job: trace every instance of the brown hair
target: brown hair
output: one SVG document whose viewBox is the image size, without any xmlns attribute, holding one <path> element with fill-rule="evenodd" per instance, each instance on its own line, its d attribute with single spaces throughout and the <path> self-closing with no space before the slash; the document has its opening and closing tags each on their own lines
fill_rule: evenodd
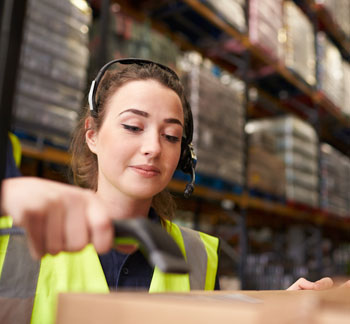
<svg viewBox="0 0 350 324">
<path fill-rule="evenodd" d="M 121 87 L 127 83 L 132 81 L 153 79 L 176 92 L 181 100 L 184 112 L 185 127 L 184 134 L 188 132 L 186 128 L 190 113 L 190 109 L 186 102 L 183 86 L 179 80 L 175 78 L 172 74 L 154 64 L 150 64 L 142 65 L 132 64 L 120 71 L 107 71 L 104 76 L 99 85 L 96 94 L 96 102 L 98 109 L 98 114 L 93 117 L 93 126 L 98 131 L 103 123 L 106 112 L 106 105 L 113 94 Z M 86 119 L 91 116 L 89 107 L 85 107 L 82 111 L 80 118 L 73 136 L 71 145 L 72 161 L 71 165 L 74 183 L 82 187 L 97 191 L 98 167 L 98 163 L 96 155 L 90 150 L 85 141 L 85 132 L 86 134 L 85 123 Z M 164 219 L 171 219 L 174 214 L 176 206 L 169 192 L 165 189 L 153 197 L 152 206 L 160 217 Z"/>
</svg>

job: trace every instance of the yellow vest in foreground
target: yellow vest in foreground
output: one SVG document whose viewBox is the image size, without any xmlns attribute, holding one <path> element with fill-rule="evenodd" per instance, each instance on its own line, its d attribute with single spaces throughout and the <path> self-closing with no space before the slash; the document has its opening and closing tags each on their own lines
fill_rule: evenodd
<svg viewBox="0 0 350 324">
<path fill-rule="evenodd" d="M 31 320 L 31 323 L 49 324 L 54 322 L 57 298 L 57 293 L 68 292 L 108 293 L 109 289 L 97 253 L 92 245 L 88 245 L 85 249 L 76 253 L 67 253 L 63 252 L 55 256 L 47 255 L 41 260 L 40 270 L 37 285 L 36 292 Z M 164 292 L 187 291 L 191 290 L 190 277 L 188 274 L 164 274 L 156 266 L 152 279 L 149 292 Z M 205 275 L 203 286 L 199 289 L 214 290 L 218 261 L 218 239 L 203 233 L 192 231 L 198 235 L 204 246 L 207 259 L 205 263 L 206 269 L 198 269 L 203 271 Z M 186 252 L 190 252 L 191 246 L 185 247 L 185 245 L 180 227 L 173 223 L 167 222 L 166 228 L 169 233 L 175 240 L 179 246 L 186 259 L 187 257 Z M 8 237 L 4 236 L 0 238 L 0 274 L 2 268 Z M 5 222 L 4 220 L 2 226 L 7 227 L 9 223 L 4 226 Z"/>
</svg>

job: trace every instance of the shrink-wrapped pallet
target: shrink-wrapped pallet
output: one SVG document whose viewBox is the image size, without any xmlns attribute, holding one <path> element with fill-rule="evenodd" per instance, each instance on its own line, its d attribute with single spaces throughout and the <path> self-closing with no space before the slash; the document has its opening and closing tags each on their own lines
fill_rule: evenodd
<svg viewBox="0 0 350 324">
<path fill-rule="evenodd" d="M 349 21 L 350 13 L 350 1 L 348 0 L 316 0 L 316 4 L 317 3 L 324 6 L 331 16 L 331 18 L 341 31 L 343 33 L 347 36 L 346 37 L 350 38 L 350 19 Z"/>
<path fill-rule="evenodd" d="M 342 58 L 340 52 L 336 46 L 329 40 L 325 33 L 319 32 L 317 35 L 317 42 L 319 57 L 319 81 L 318 85 L 320 90 L 324 93 L 329 100 L 340 109 L 342 108 L 344 100 L 344 86 L 343 69 Z"/>
<path fill-rule="evenodd" d="M 291 1 L 285 1 L 283 6 L 285 30 L 286 34 L 286 40 L 284 50 L 285 65 L 293 71 L 309 84 L 313 86 L 316 82 L 315 73 L 315 47 L 314 43 L 315 39 L 312 25 L 309 19 L 295 3 Z"/>
<path fill-rule="evenodd" d="M 251 0 L 249 3 L 249 37 L 252 43 L 263 49 L 268 54 L 275 59 L 282 59 L 283 55 L 283 50 L 281 40 L 281 35 L 283 27 L 282 0 Z"/>
<path fill-rule="evenodd" d="M 111 22 L 107 37 L 107 56 L 109 60 L 122 57 L 140 57 L 162 63 L 169 66 L 174 67 L 178 56 L 180 55 L 180 51 L 177 45 L 167 36 L 153 29 L 149 23 L 150 22 L 140 22 L 127 15 L 118 9 L 118 5 L 112 5 L 110 11 L 110 18 Z M 98 40 L 100 35 L 99 33 L 100 29 L 96 26 L 93 31 L 92 40 L 93 38 L 92 44 L 99 44 Z"/>
<path fill-rule="evenodd" d="M 282 117 L 272 118 L 249 122 L 246 127 L 246 130 L 249 135 L 250 143 L 257 143 L 257 138 L 273 138 L 271 142 L 275 144 L 273 150 L 265 145 L 261 146 L 284 162 L 284 174 L 280 182 L 285 184 L 284 192 L 287 200 L 293 201 L 316 207 L 318 203 L 318 143 L 316 132 L 310 125 L 292 116 Z M 271 170 L 266 170 L 268 180 Z"/>
<path fill-rule="evenodd" d="M 198 159 L 196 170 L 199 174 L 206 175 L 241 185 L 243 182 L 243 149 L 244 145 L 243 126 L 244 120 L 242 83 L 231 76 L 230 84 L 225 84 L 206 67 L 192 65 L 191 70 L 185 73 L 183 77 L 185 87 L 188 91 L 188 97 L 192 108 L 194 124 L 194 132 L 193 141 Z"/>
<path fill-rule="evenodd" d="M 250 146 L 248 152 L 247 179 L 247 184 L 250 189 L 258 190 L 264 193 L 270 194 L 276 197 L 285 197 L 285 163 L 277 156 L 263 147 L 255 146 Z"/>
<path fill-rule="evenodd" d="M 258 123 L 264 124 L 264 121 L 260 121 L 256 123 L 252 122 L 248 123 L 248 129 L 253 125 L 255 125 L 254 131 L 249 133 L 248 142 L 248 146 L 247 181 L 248 187 L 252 190 L 256 190 L 279 197 L 285 197 L 285 165 L 282 159 L 276 155 L 276 138 L 273 134 L 259 130 L 262 126 Z"/>
<path fill-rule="evenodd" d="M 28 4 L 24 36 L 20 61 L 19 74 L 15 96 L 15 129 L 31 137 L 35 137 L 41 141 L 47 140 L 56 145 L 68 146 L 71 133 L 75 126 L 79 110 L 83 104 L 82 100 L 86 87 L 87 68 L 89 59 L 88 42 L 88 32 L 91 21 L 91 10 L 84 1 L 79 3 L 83 6 L 78 7 L 70 1 L 65 0 L 58 3 L 46 0 L 30 0 Z"/>
<path fill-rule="evenodd" d="M 204 3 L 206 3 L 217 15 L 242 33 L 246 31 L 246 26 L 245 15 L 244 10 L 245 0 L 205 0 Z"/>
<path fill-rule="evenodd" d="M 321 146 L 321 207 L 331 213 L 343 216 L 350 216 L 350 159 L 346 156 L 328 144 L 323 143 Z"/>
</svg>

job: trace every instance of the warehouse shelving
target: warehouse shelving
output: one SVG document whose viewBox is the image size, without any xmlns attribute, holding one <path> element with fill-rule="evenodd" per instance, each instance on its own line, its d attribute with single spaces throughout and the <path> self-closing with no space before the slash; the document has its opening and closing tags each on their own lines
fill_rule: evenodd
<svg viewBox="0 0 350 324">
<path fill-rule="evenodd" d="M 289 204 L 281 203 L 261 198 L 253 197 L 248 194 L 236 195 L 231 193 L 219 192 L 207 187 L 196 186 L 195 196 L 213 202 L 218 201 L 229 200 L 237 204 L 243 208 L 254 210 L 259 210 L 272 215 L 285 217 L 296 220 L 307 221 L 319 225 L 332 227 L 346 231 L 350 230 L 350 220 L 330 215 L 318 209 L 291 203 Z M 181 193 L 183 190 L 183 182 L 178 180 L 174 180 L 169 184 L 169 189 L 175 192 Z"/>
<path fill-rule="evenodd" d="M 140 1 L 117 1 L 122 10 L 136 19 L 150 22 L 154 28 L 176 41 L 182 49 L 189 50 L 194 49 L 210 59 L 220 67 L 245 79 L 249 89 L 254 89 L 258 94 L 258 99 L 252 102 L 248 96 L 247 112 L 249 117 L 263 117 L 283 112 L 290 112 L 310 122 L 318 130 L 320 138 L 327 141 L 348 155 L 350 140 L 350 118 L 346 116 L 315 86 L 310 86 L 295 73 L 263 49 L 251 42 L 247 34 L 240 32 L 218 15 L 212 11 L 205 1 L 192 0 L 172 1 L 167 8 L 167 2 L 148 1 L 146 5 Z M 219 191 L 197 184 L 195 192 L 195 199 L 214 201 L 230 200 L 236 204 L 246 217 L 257 212 L 273 215 L 278 218 L 313 224 L 316 228 L 320 229 L 318 236 L 322 235 L 322 228 L 335 229 L 347 233 L 350 229 L 350 220 L 330 214 L 317 208 L 311 208 L 290 202 L 277 202 L 268 198 L 251 196 L 247 189 L 241 194 Z M 342 53 L 344 58 L 350 58 L 349 42 L 333 21 L 325 8 L 311 0 L 295 1 L 307 14 L 314 23 L 316 30 L 323 30 L 336 42 Z M 173 180 L 169 187 L 173 192 L 182 193 L 184 181 Z M 234 43 L 234 50 L 229 53 L 225 52 L 222 39 Z M 215 51 L 205 44 L 217 45 Z M 186 33 L 193 25 L 197 27 L 194 31 Z M 219 214 L 220 204 L 216 204 L 216 210 Z M 285 93 L 279 93 L 283 87 Z M 248 70 L 245 62 L 249 62 Z M 218 43 L 216 38 L 221 38 Z M 270 221 L 267 216 L 265 220 Z"/>
<path fill-rule="evenodd" d="M 242 69 L 242 66 L 236 66 L 230 61 L 224 58 L 212 57 L 207 49 L 195 43 L 189 46 L 188 38 L 195 40 L 193 36 L 186 38 L 187 35 L 183 35 L 185 28 L 188 24 L 187 20 L 198 15 L 210 26 L 205 29 L 211 31 L 204 36 L 209 38 L 211 33 L 215 35 L 224 34 L 239 42 L 243 49 L 240 55 L 242 59 L 247 52 L 251 54 L 252 69 L 261 68 L 268 70 L 272 80 L 265 74 L 262 80 L 266 83 L 270 83 L 265 90 L 256 76 L 251 78 L 250 82 L 257 86 L 258 93 L 275 106 L 277 110 L 293 112 L 307 120 L 312 118 L 305 111 L 306 105 L 316 118 L 320 117 L 321 135 L 326 134 L 327 139 L 334 137 L 334 132 L 340 133 L 340 129 L 345 133 L 341 140 L 334 144 L 344 151 L 347 147 L 349 138 L 345 136 L 350 127 L 350 119 L 342 114 L 336 106 L 319 91 L 302 80 L 292 71 L 287 68 L 280 62 L 275 60 L 257 46 L 251 43 L 247 35 L 243 34 L 230 25 L 212 11 L 205 5 L 205 1 L 189 0 L 172 2 L 169 8 L 160 10 L 161 5 L 150 0 L 144 8 L 141 1 L 118 1 L 122 9 L 137 19 L 151 19 L 152 24 L 159 30 L 177 40 L 182 48 L 193 48 L 199 50 L 203 55 L 212 59 L 223 68 L 237 73 L 237 69 Z M 307 5 L 310 10 L 318 14 L 318 19 L 323 21 L 325 9 L 310 0 L 308 1 L 301 1 L 303 6 Z M 283 98 L 276 98 L 282 86 L 292 93 Z M 261 103 L 249 103 L 249 111 L 255 116 L 258 111 L 255 107 Z M 178 21 L 178 31 L 173 23 L 167 26 L 167 20 Z M 329 126 L 322 129 L 322 125 Z M 347 45 L 344 45 L 345 51 Z M 164 2 L 165 7 L 167 2 Z"/>
<path fill-rule="evenodd" d="M 203 0 L 161 1 L 122 1 L 112 1 L 119 4 L 121 11 L 140 21 L 147 21 L 157 30 L 169 36 L 182 50 L 196 50 L 222 68 L 239 76 L 247 82 L 247 117 L 264 117 L 285 112 L 289 112 L 299 116 L 313 124 L 319 131 L 320 138 L 327 141 L 346 154 L 350 154 L 350 118 L 346 116 L 321 92 L 317 88 L 308 84 L 281 62 L 273 58 L 268 52 L 251 42 L 248 36 L 236 29 L 212 11 Z M 195 190 L 193 199 L 186 201 L 179 199 L 185 207 L 197 213 L 204 208 L 198 208 L 198 204 L 205 204 L 205 213 L 211 213 L 223 218 L 227 212 L 221 208 L 221 201 L 230 201 L 242 214 L 242 218 L 239 222 L 242 258 L 244 264 L 247 240 L 246 226 L 259 222 L 255 214 L 259 213 L 264 215 L 263 222 L 272 223 L 272 218 L 288 221 L 312 224 L 322 233 L 322 229 L 335 230 L 348 234 L 350 230 L 350 219 L 332 215 L 318 208 L 312 208 L 286 201 L 277 201 L 268 197 L 258 197 L 251 195 L 247 187 L 241 194 L 213 188 L 200 183 Z M 301 0 L 296 2 L 309 16 L 315 24 L 315 28 L 324 30 L 339 47 L 344 58 L 350 60 L 350 42 L 338 28 L 325 8 L 311 0 Z M 69 154 L 57 150 L 43 151 L 24 148 L 24 155 L 38 159 L 63 164 L 69 163 Z M 168 188 L 176 194 L 182 194 L 185 184 L 183 180 L 173 179 Z M 231 42 L 231 52 L 224 51 L 224 42 Z M 250 97 L 251 89 L 258 93 L 256 102 Z M 208 44 L 217 44 L 215 52 Z M 188 32 L 193 27 L 195 32 Z M 217 37 L 222 40 L 217 43 Z M 281 93 L 282 88 L 286 90 Z"/>
<path fill-rule="evenodd" d="M 321 111 L 329 118 L 335 119 L 338 126 L 345 128 L 350 128 L 350 119 L 342 114 L 323 94 L 307 84 L 281 63 L 255 45 L 251 43 L 248 36 L 239 32 L 210 10 L 202 1 L 194 0 L 186 0 L 182 1 L 176 1 L 180 4 L 171 8 L 172 12 L 158 18 L 151 10 L 152 6 L 157 7 L 152 1 L 148 2 L 147 8 L 149 17 L 151 18 L 155 28 L 173 37 L 180 45 L 183 49 L 195 49 L 202 53 L 204 56 L 209 57 L 216 63 L 229 71 L 236 71 L 237 67 L 228 59 L 211 56 L 209 50 L 195 44 L 189 45 L 188 39 L 184 36 L 180 37 L 178 32 L 173 25 L 167 27 L 166 23 L 170 16 L 182 16 L 177 20 L 187 26 L 185 15 L 189 17 L 200 15 L 204 19 L 206 23 L 212 26 L 206 30 L 213 28 L 213 34 L 222 36 L 224 34 L 232 39 L 237 40 L 244 50 L 242 56 L 247 50 L 251 54 L 253 63 L 252 66 L 255 70 L 260 68 L 269 69 L 271 75 L 278 80 L 276 88 L 274 90 L 278 91 L 281 87 L 280 81 L 285 83 L 292 91 L 297 93 L 302 97 L 301 99 L 311 103 L 311 104 L 320 106 Z M 127 13 L 138 19 L 146 19 L 147 16 L 145 10 L 143 15 L 139 13 L 143 10 L 142 4 L 138 1 L 118 1 L 122 9 Z M 185 32 L 183 26 L 180 27 L 181 33 Z M 206 32 L 205 37 L 211 36 Z M 194 36 L 191 36 L 193 42 Z"/>
<path fill-rule="evenodd" d="M 41 160 L 58 164 L 67 165 L 67 167 L 70 163 L 71 158 L 69 153 L 67 151 L 61 150 L 47 146 L 44 147 L 39 149 L 29 145 L 22 144 L 22 152 L 23 156 L 37 160 Z"/>
<path fill-rule="evenodd" d="M 330 215 L 321 210 L 291 203 L 288 204 L 251 196 L 247 193 L 241 194 L 235 194 L 231 192 L 219 191 L 209 187 L 201 185 L 197 185 L 195 189 L 195 195 L 196 199 L 201 199 L 210 203 L 215 207 L 210 210 L 217 212 L 220 207 L 220 202 L 227 200 L 232 202 L 244 208 L 255 210 L 259 210 L 269 214 L 282 217 L 286 217 L 290 219 L 306 221 L 319 225 L 332 227 L 341 230 L 350 231 L 350 219 L 339 218 L 334 215 Z M 26 145 L 22 145 L 22 153 L 24 157 L 66 166 L 70 164 L 71 155 L 65 151 L 50 147 L 40 148 L 41 149 Z M 179 194 L 183 192 L 185 182 L 183 180 L 173 179 L 167 188 L 173 192 Z M 190 202 L 181 201 L 193 210 L 195 208 L 190 206 Z"/>
</svg>

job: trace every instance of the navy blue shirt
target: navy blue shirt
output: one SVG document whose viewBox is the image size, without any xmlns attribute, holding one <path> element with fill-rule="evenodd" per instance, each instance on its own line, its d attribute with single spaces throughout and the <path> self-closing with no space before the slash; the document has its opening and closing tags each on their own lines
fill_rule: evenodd
<svg viewBox="0 0 350 324">
<path fill-rule="evenodd" d="M 108 286 L 112 290 L 124 289 L 141 290 L 148 290 L 150 286 L 153 275 L 154 267 L 150 265 L 142 253 L 138 250 L 132 254 L 124 254 L 114 249 L 105 254 L 98 255 L 105 275 Z M 160 222 L 160 218 L 152 208 L 150 209 L 149 218 L 153 221 Z M 216 277 L 215 290 L 220 290 L 218 275 Z"/>
<path fill-rule="evenodd" d="M 119 288 L 124 288 L 142 290 L 147 290 L 150 286 L 154 270 L 139 250 L 132 254 L 124 254 L 113 249 L 109 253 L 99 256 L 100 260 L 107 282 L 107 283 L 111 290 L 115 290 Z"/>
<path fill-rule="evenodd" d="M 107 253 L 99 256 L 100 261 L 105 275 L 108 286 L 111 290 L 115 290 L 118 288 L 123 288 L 143 290 L 148 290 L 152 279 L 154 269 L 148 262 L 142 253 L 138 250 L 131 254 L 125 254 L 113 249 Z M 155 212 L 153 208 L 151 208 L 149 214 L 149 219 L 160 224 L 160 218 Z"/>
</svg>

